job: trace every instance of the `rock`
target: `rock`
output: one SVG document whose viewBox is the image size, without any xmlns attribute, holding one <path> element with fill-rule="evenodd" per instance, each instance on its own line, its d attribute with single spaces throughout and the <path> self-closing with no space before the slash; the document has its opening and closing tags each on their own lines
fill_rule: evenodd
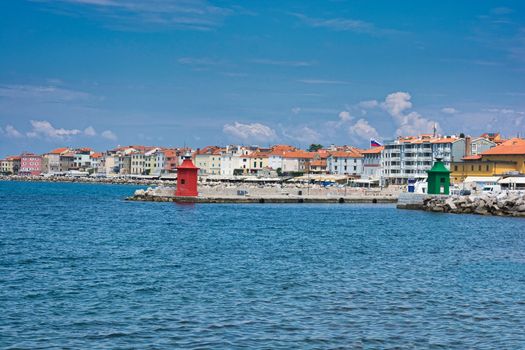
<svg viewBox="0 0 525 350">
<path fill-rule="evenodd" d="M 456 204 L 454 202 L 454 198 L 448 198 L 445 200 L 445 204 L 448 209 L 452 210 L 456 210 L 457 208 Z"/>
<path fill-rule="evenodd" d="M 522 205 L 517 206 L 515 210 L 519 212 L 525 212 L 525 204 L 520 204 Z"/>
<path fill-rule="evenodd" d="M 135 191 L 134 194 L 136 196 L 143 196 L 145 195 L 145 191 L 143 189 L 139 189 Z"/>
</svg>

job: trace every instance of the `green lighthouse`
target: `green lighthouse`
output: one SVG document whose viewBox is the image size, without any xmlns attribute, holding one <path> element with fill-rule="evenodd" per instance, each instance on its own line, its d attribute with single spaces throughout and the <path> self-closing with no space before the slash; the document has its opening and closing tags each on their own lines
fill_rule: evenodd
<svg viewBox="0 0 525 350">
<path fill-rule="evenodd" d="M 442 194 L 449 195 L 450 179 L 450 170 L 447 169 L 442 161 L 442 157 L 436 157 L 436 161 L 431 169 L 427 171 L 428 176 L 427 180 L 428 186 L 427 194 Z"/>
</svg>

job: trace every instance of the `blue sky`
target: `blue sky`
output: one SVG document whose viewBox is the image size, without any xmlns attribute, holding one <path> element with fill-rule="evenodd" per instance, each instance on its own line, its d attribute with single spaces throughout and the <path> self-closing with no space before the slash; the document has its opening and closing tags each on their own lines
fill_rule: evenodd
<svg viewBox="0 0 525 350">
<path fill-rule="evenodd" d="M 262 145 L 285 143 L 303 146 L 313 142 L 366 146 L 370 137 L 389 140 L 397 135 L 432 131 L 435 124 L 443 135 L 462 132 L 477 135 L 486 131 L 499 131 L 508 136 L 525 133 L 525 2 L 521 1 L 295 1 L 249 2 L 189 0 L 11 0 L 0 2 L 0 156 L 23 151 L 45 152 L 58 145 L 91 146 L 103 150 L 119 144 L 155 144 L 171 146 L 237 143 Z"/>
</svg>

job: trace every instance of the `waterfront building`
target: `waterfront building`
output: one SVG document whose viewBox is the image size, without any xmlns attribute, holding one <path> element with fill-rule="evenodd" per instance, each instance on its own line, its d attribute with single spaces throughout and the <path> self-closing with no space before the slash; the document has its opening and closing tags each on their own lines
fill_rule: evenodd
<svg viewBox="0 0 525 350">
<path fill-rule="evenodd" d="M 26 175 L 37 176 L 42 173 L 42 156 L 31 153 L 23 153 L 20 157 L 20 168 L 18 172 L 19 175 Z"/>
<path fill-rule="evenodd" d="M 242 147 L 238 145 L 228 145 L 222 153 L 220 159 L 220 174 L 226 176 L 230 176 L 234 175 L 235 169 L 240 169 L 241 165 L 240 164 L 240 157 L 243 153 Z"/>
<path fill-rule="evenodd" d="M 467 156 L 463 157 L 460 161 L 453 162 L 451 168 L 451 179 L 453 183 L 461 183 L 468 177 L 488 177 L 501 176 L 507 174 L 525 174 L 525 140 L 520 138 L 514 138 L 503 142 L 498 145 L 485 151 L 480 154 Z"/>
<path fill-rule="evenodd" d="M 466 149 L 465 156 L 476 155 L 480 154 L 496 146 L 497 143 L 487 138 L 483 137 L 479 137 L 471 140 L 471 138 L 467 136 L 465 139 L 466 145 Z"/>
<path fill-rule="evenodd" d="M 269 150 L 259 150 L 245 156 L 248 160 L 248 174 L 259 174 L 265 169 L 269 168 Z"/>
<path fill-rule="evenodd" d="M 91 168 L 93 173 L 99 173 L 100 171 L 103 158 L 103 154 L 99 152 L 93 152 L 90 156 Z"/>
<path fill-rule="evenodd" d="M 347 151 L 336 151 L 330 152 L 330 156 L 327 158 L 327 169 L 330 174 L 339 175 L 345 175 L 360 176 L 363 172 L 363 155 L 355 149 L 351 149 Z"/>
<path fill-rule="evenodd" d="M 178 163 L 178 157 L 177 150 L 173 149 L 165 149 L 162 151 L 164 154 L 165 159 L 164 166 L 164 173 L 175 173 L 177 169 L 176 170 Z"/>
<path fill-rule="evenodd" d="M 144 175 L 145 173 L 145 155 L 142 151 L 134 150 L 135 151 L 130 154 L 131 168 L 130 174 L 135 175 Z"/>
<path fill-rule="evenodd" d="M 10 175 L 13 173 L 11 172 L 12 166 L 11 168 L 12 163 L 6 159 L 1 159 L 0 162 L 0 174 L 3 175 Z"/>
<path fill-rule="evenodd" d="M 196 165 L 199 169 L 199 175 L 217 175 L 221 173 L 221 156 L 223 149 L 217 146 L 208 146 L 198 150 L 194 154 L 194 158 Z"/>
<path fill-rule="evenodd" d="M 63 148 L 58 148 L 53 150 L 48 153 L 44 154 L 42 160 L 42 172 L 49 174 L 54 174 L 59 173 L 63 171 L 61 167 L 61 155 L 70 152 L 70 149 L 66 147 L 61 147 Z"/>
<path fill-rule="evenodd" d="M 92 168 L 91 159 L 91 153 L 93 153 L 92 149 L 90 148 L 81 148 L 73 150 L 74 155 L 73 164 L 75 170 L 83 171 L 87 171 Z"/>
<path fill-rule="evenodd" d="M 65 152 L 60 154 L 60 172 L 68 172 L 66 171 L 76 170 L 75 166 L 74 165 L 75 154 L 69 149 Z"/>
<path fill-rule="evenodd" d="M 452 136 L 435 136 L 426 134 L 415 137 L 401 137 L 393 141 L 385 142 L 384 149 L 381 154 L 382 179 L 385 185 L 394 184 L 406 184 L 409 179 L 425 179 L 427 176 L 427 172 L 431 167 L 435 158 L 439 156 L 442 157 L 444 166 L 450 168 L 451 162 L 458 161 L 462 159 L 465 155 L 466 150 L 465 139 Z"/>
<path fill-rule="evenodd" d="M 21 157 L 19 156 L 9 156 L 0 162 L 0 173 L 7 175 L 14 175 L 18 174 L 20 168 L 21 162 Z"/>
<path fill-rule="evenodd" d="M 363 156 L 363 169 L 362 178 L 373 180 L 380 180 L 381 176 L 381 155 L 384 148 L 383 146 L 377 146 L 377 147 L 369 148 L 371 149 L 360 151 Z"/>
<path fill-rule="evenodd" d="M 156 176 L 160 176 L 164 173 L 165 165 L 165 160 L 166 160 L 164 151 L 161 149 L 156 149 L 155 153 L 154 154 L 154 159 L 153 170 L 151 174 Z"/>
<path fill-rule="evenodd" d="M 309 163 L 313 160 L 314 156 L 314 152 L 310 152 L 299 150 L 295 151 L 284 151 L 282 157 L 283 160 L 282 165 L 282 172 L 287 174 L 300 173 L 305 173 L 310 168 Z"/>
<path fill-rule="evenodd" d="M 250 147 L 235 145 L 228 145 L 222 152 L 220 156 L 220 174 L 225 176 L 240 175 L 247 174 L 249 170 L 248 155 L 252 153 L 258 149 L 255 147 Z"/>
<path fill-rule="evenodd" d="M 501 133 L 485 133 L 480 136 L 480 137 L 488 140 L 495 143 L 497 145 L 498 145 L 506 141 L 500 134 Z"/>
</svg>

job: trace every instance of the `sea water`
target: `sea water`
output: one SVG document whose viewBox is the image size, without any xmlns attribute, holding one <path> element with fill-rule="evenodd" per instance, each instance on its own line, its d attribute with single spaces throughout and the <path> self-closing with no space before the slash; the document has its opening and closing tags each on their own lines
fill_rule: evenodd
<svg viewBox="0 0 525 350">
<path fill-rule="evenodd" d="M 174 349 L 179 348 L 223 349 L 436 348 L 516 349 L 525 347 L 525 219 L 443 214 L 398 210 L 392 205 L 318 204 L 188 204 L 133 202 L 123 201 L 138 187 L 117 185 L 0 182 L 0 348 L 34 349 L 47 348 L 101 349 L 106 348 Z"/>
</svg>

